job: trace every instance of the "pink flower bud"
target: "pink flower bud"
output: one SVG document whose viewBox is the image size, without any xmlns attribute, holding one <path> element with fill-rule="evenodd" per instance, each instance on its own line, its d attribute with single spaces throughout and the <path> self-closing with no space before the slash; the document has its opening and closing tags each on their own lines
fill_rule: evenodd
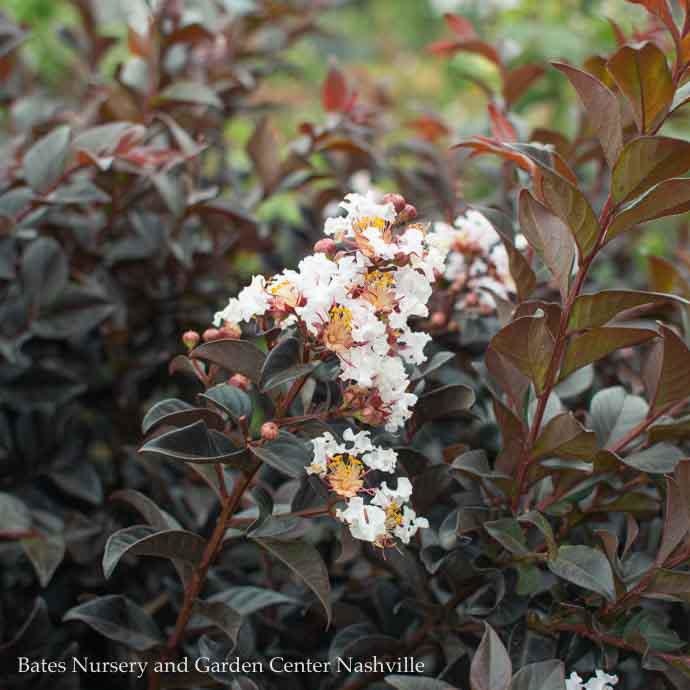
<svg viewBox="0 0 690 690">
<path fill-rule="evenodd" d="M 219 330 L 215 328 L 209 328 L 204 331 L 202 335 L 203 340 L 207 342 L 219 339 L 222 336 Z"/>
<path fill-rule="evenodd" d="M 434 327 L 443 327 L 447 322 L 447 317 L 445 313 L 441 311 L 437 311 L 432 314 L 431 318 L 431 322 Z"/>
<path fill-rule="evenodd" d="M 314 253 L 323 253 L 327 255 L 327 256 L 331 256 L 335 254 L 337 250 L 337 244 L 333 239 L 329 238 L 323 238 L 315 243 L 314 248 Z"/>
<path fill-rule="evenodd" d="M 222 338 L 240 339 L 241 335 L 241 329 L 239 325 L 235 323 L 229 322 L 225 322 L 219 331 Z"/>
<path fill-rule="evenodd" d="M 401 222 L 408 222 L 414 220 L 417 216 L 417 211 L 416 207 L 410 204 L 406 204 L 402 211 L 399 213 L 398 220 Z"/>
<path fill-rule="evenodd" d="M 280 431 L 278 425 L 274 422 L 265 422 L 261 427 L 260 433 L 263 440 L 270 441 L 277 439 Z"/>
<path fill-rule="evenodd" d="M 251 386 L 251 382 L 249 378 L 239 373 L 235 373 L 228 381 L 229 384 L 238 388 L 242 390 L 247 391 Z"/>
<path fill-rule="evenodd" d="M 182 341 L 188 350 L 192 350 L 200 341 L 200 336 L 198 332 L 191 330 L 187 330 L 182 336 Z"/>
<path fill-rule="evenodd" d="M 405 198 L 401 195 L 397 193 L 388 193 L 384 195 L 383 200 L 385 203 L 389 203 L 393 205 L 396 213 L 402 212 L 405 208 L 407 204 Z"/>
</svg>

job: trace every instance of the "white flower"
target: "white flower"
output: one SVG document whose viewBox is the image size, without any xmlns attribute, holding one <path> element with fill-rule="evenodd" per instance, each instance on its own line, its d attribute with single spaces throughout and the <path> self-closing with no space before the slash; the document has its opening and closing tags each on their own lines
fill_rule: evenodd
<svg viewBox="0 0 690 690">
<path fill-rule="evenodd" d="M 370 469 L 382 471 L 387 473 L 391 473 L 395 470 L 397 463 L 397 455 L 395 451 L 391 449 L 375 448 L 362 456 L 362 460 Z"/>
<path fill-rule="evenodd" d="M 409 501 L 412 494 L 412 485 L 410 481 L 407 477 L 399 477 L 397 481 L 397 489 L 392 489 L 388 487 L 387 482 L 383 482 L 380 487 L 375 493 L 372 499 L 372 504 L 377 505 L 385 509 L 394 503 L 400 506 Z"/>
<path fill-rule="evenodd" d="M 253 277 L 251 283 L 241 291 L 235 299 L 231 299 L 225 309 L 215 315 L 214 322 L 216 326 L 221 325 L 223 321 L 229 321 L 233 323 L 239 323 L 250 320 L 256 316 L 265 314 L 270 304 L 269 296 L 265 291 L 266 282 L 264 276 L 258 275 Z"/>
<path fill-rule="evenodd" d="M 617 684 L 619 680 L 617 676 L 608 674 L 601 670 L 595 670 L 595 676 L 591 678 L 585 683 L 581 677 L 576 672 L 572 672 L 570 676 L 566 681 L 566 690 L 614 690 L 612 686 Z"/>
<path fill-rule="evenodd" d="M 600 670 L 595 671 L 596 676 L 592 678 L 584 685 L 583 690 L 613 690 L 612 686 L 618 683 L 618 677 L 614 675 L 610 675 Z"/>
<path fill-rule="evenodd" d="M 405 544 L 409 544 L 412 537 L 416 534 L 419 529 L 425 529 L 429 527 L 429 523 L 427 519 L 422 517 L 417 517 L 415 511 L 408 506 L 404 506 L 402 524 L 393 529 L 393 534 Z"/>
<path fill-rule="evenodd" d="M 565 680 L 566 690 L 582 690 L 582 679 L 576 672 L 572 672 L 569 678 Z"/>
<path fill-rule="evenodd" d="M 373 543 L 384 539 L 386 535 L 386 512 L 378 507 L 364 504 L 362 497 L 357 496 L 350 499 L 345 510 L 337 510 L 335 515 L 349 526 L 351 534 L 354 538 Z"/>
</svg>

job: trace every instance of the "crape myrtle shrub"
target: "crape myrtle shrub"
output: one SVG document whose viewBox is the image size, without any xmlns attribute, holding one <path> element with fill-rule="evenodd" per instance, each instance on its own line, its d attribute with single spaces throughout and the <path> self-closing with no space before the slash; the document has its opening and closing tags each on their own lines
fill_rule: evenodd
<svg viewBox="0 0 690 690">
<path fill-rule="evenodd" d="M 686 459 L 690 353 L 685 343 L 689 287 L 682 267 L 660 259 L 651 260 L 647 287 L 622 270 L 617 286 L 594 284 L 601 263 L 623 259 L 635 227 L 659 219 L 672 231 L 675 216 L 690 211 L 690 144 L 679 136 L 685 116 L 690 6 L 648 0 L 649 22 L 608 56 L 595 56 L 580 67 L 555 62 L 583 104 L 576 136 L 526 129 L 512 106 L 544 71 L 534 66 L 509 67 L 464 18 L 448 16 L 449 38 L 429 48 L 442 60 L 460 50 L 479 53 L 496 64 L 504 88 L 490 100 L 488 132 L 445 150 L 450 127 L 430 115 L 413 123 L 422 139 L 385 154 L 403 195 L 370 191 L 345 197 L 340 214 L 322 215 L 358 169 L 372 167 L 376 108 L 364 108 L 339 71 L 332 68 L 324 86 L 325 125 L 303 125 L 302 162 L 326 144 L 340 153 L 325 157 L 328 186 L 312 186 L 308 176 L 290 179 L 310 205 L 301 232 L 317 245 L 294 270 L 270 265 L 220 311 L 204 335 L 188 330 L 170 363 L 171 383 L 180 392 L 149 407 L 139 457 L 112 465 L 112 508 L 85 509 L 101 479 L 90 476 L 74 430 L 60 446 L 78 457 L 51 473 L 51 485 L 35 482 L 3 495 L 4 668 L 10 687 L 79 684 L 78 676 L 16 676 L 16 655 L 57 658 L 87 651 L 99 659 L 191 660 L 189 674 L 149 670 L 148 687 L 487 689 L 497 690 L 690 688 L 687 605 L 690 588 L 690 465 Z M 198 235 L 215 234 L 197 217 L 212 200 L 199 191 L 191 208 L 174 214 L 178 185 L 209 173 L 202 156 L 218 143 L 210 121 L 203 140 L 172 128 L 162 89 L 153 99 L 161 124 L 150 141 L 136 128 L 103 151 L 75 147 L 76 132 L 48 126 L 14 154 L 22 161 L 6 170 L 8 192 L 21 200 L 5 215 L 18 278 L 7 281 L 7 313 L 29 313 L 33 327 L 8 342 L 8 438 L 33 444 L 40 459 L 57 457 L 38 446 L 41 409 L 16 410 L 29 399 L 27 379 L 64 414 L 75 395 L 84 414 L 94 415 L 89 383 L 65 394 L 68 354 L 90 374 L 112 344 L 117 305 L 92 293 L 106 285 L 159 321 L 161 303 L 141 293 L 161 254 L 127 256 L 128 280 L 104 257 L 102 273 L 79 230 L 104 212 L 104 247 L 115 228 L 149 238 L 126 213 L 153 214 L 156 229 L 199 221 Z M 195 659 L 228 660 L 370 658 L 411 655 L 424 662 L 424 678 L 386 674 L 385 669 L 286 674 L 195 668 Z M 183 329 L 209 321 L 220 291 L 235 294 L 225 261 L 213 286 L 169 323 L 169 346 L 150 335 L 157 358 L 168 358 Z M 469 209 L 457 199 L 456 155 L 486 163 L 492 194 Z M 201 104 L 187 82 L 172 113 L 197 125 L 232 91 L 223 80 Z M 261 197 L 274 185 L 274 141 L 264 120 L 252 140 Z M 170 260 L 197 291 L 214 272 L 182 261 L 179 246 Z M 219 236 L 246 228 L 233 206 L 222 204 Z M 134 197 L 107 219 L 116 177 Z M 135 354 L 114 373 L 118 386 L 147 360 Z M 132 147 L 156 159 L 144 173 L 127 158 Z M 85 300 L 92 320 L 80 333 L 64 332 L 81 320 Z M 133 36 L 134 52 L 151 55 L 144 39 Z M 226 248 L 207 246 L 209 265 Z M 59 200 L 62 182 L 77 196 Z M 236 243 L 257 237 L 254 223 Z M 62 428 L 49 416 L 44 425 L 53 434 Z M 215 186 L 230 185 L 222 168 Z M 129 347 L 146 349 L 146 334 Z M 46 591 L 40 594 L 29 561 Z"/>
</svg>

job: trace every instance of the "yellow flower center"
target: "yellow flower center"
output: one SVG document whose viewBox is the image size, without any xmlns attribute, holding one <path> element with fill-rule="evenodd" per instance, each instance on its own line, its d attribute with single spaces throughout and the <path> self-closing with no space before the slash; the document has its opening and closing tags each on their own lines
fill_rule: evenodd
<svg viewBox="0 0 690 690">
<path fill-rule="evenodd" d="M 330 458 L 328 462 L 328 470 L 327 481 L 332 491 L 344 497 L 350 498 L 355 496 L 362 488 L 364 483 L 363 481 L 364 467 L 363 462 L 354 456 L 345 453 L 336 455 Z"/>
<path fill-rule="evenodd" d="M 396 502 L 392 501 L 385 509 L 386 515 L 386 528 L 389 530 L 401 525 L 403 521 L 403 517 L 400 506 Z"/>
<path fill-rule="evenodd" d="M 282 303 L 284 307 L 295 307 L 299 302 L 299 293 L 295 286 L 287 280 L 284 280 L 268 286 L 268 292 L 278 298 Z"/>
<path fill-rule="evenodd" d="M 352 326 L 352 312 L 346 307 L 336 305 L 331 308 L 329 312 L 329 321 L 324 332 L 324 343 L 329 350 L 336 351 L 340 351 L 349 348 L 352 344 L 351 328 Z"/>
<path fill-rule="evenodd" d="M 362 297 L 379 311 L 392 311 L 395 305 L 395 295 L 393 290 L 395 282 L 393 272 L 387 272 L 374 270 L 367 273 L 365 280 L 365 288 Z"/>
</svg>

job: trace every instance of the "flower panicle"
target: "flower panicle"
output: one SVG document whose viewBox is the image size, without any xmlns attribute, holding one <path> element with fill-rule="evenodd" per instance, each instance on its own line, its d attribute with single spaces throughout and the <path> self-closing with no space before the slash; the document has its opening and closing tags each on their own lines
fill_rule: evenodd
<svg viewBox="0 0 690 690">
<path fill-rule="evenodd" d="M 285 270 L 270 279 L 257 275 L 215 318 L 215 325 L 233 330 L 257 317 L 269 317 L 280 329 L 296 326 L 308 337 L 310 346 L 321 358 L 334 354 L 340 362 L 339 378 L 344 382 L 343 411 L 367 424 L 397 431 L 410 416 L 417 397 L 408 391 L 410 382 L 407 365 L 418 365 L 426 361 L 424 350 L 431 337 L 426 333 L 413 331 L 408 322 L 412 318 L 427 317 L 433 282 L 443 271 L 448 247 L 440 236 L 421 224 L 407 221 L 416 214 L 394 194 L 380 199 L 375 191 L 364 194 L 348 194 L 341 205 L 345 215 L 326 219 L 324 231 L 326 238 L 316 244 L 323 249 L 303 259 L 296 270 Z"/>
</svg>

